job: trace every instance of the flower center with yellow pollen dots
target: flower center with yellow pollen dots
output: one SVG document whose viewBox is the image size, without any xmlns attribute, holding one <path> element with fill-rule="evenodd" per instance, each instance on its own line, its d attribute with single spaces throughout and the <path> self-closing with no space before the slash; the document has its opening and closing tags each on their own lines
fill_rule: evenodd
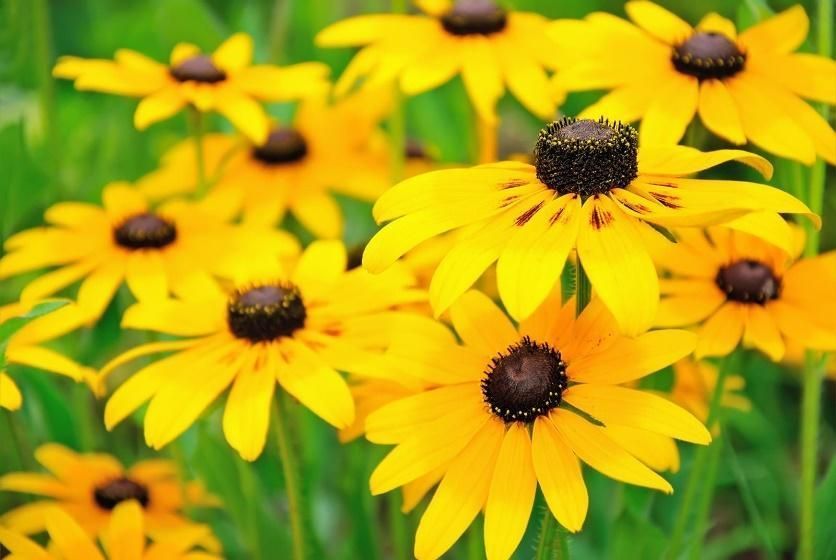
<svg viewBox="0 0 836 560">
<path fill-rule="evenodd" d="M 674 47 L 671 57 L 672 62 L 677 71 L 700 79 L 725 78 L 735 75 L 744 68 L 746 56 L 735 43 L 722 34 L 714 32 L 700 32 L 695 34 L 678 46 Z"/>
<path fill-rule="evenodd" d="M 536 342 L 525 336 L 521 341 L 508 347 L 506 353 L 499 353 L 490 363 L 481 384 L 484 399 L 493 414 L 506 422 L 532 422 L 537 416 L 545 415 L 560 404 L 563 392 L 569 386 L 565 363 L 561 358 L 560 352 L 548 344 Z"/>
<path fill-rule="evenodd" d="M 271 341 L 285 336 L 289 336 L 304 326 L 307 314 L 299 289 L 290 283 L 258 286 L 236 292 L 232 297 L 227 307 L 227 317 L 230 330 L 236 337 L 254 342 Z"/>
<path fill-rule="evenodd" d="M 307 144 L 303 136 L 297 130 L 290 128 L 275 128 L 269 134 L 267 140 L 263 145 L 254 147 L 252 153 L 254 158 L 268 165 L 274 165 L 290 163 L 301 161 L 307 155 L 308 151 Z"/>
<path fill-rule="evenodd" d="M 543 184 L 561 194 L 574 193 L 585 198 L 597 194 L 603 194 L 616 187 L 626 187 L 638 174 L 637 156 L 638 152 L 638 135 L 633 127 L 617 122 L 611 123 L 607 120 L 576 119 L 567 117 L 551 123 L 541 130 L 534 151 L 535 168 L 537 177 Z"/>
<path fill-rule="evenodd" d="M 492 0 L 460 0 L 455 3 L 453 8 L 440 17 L 441 24 L 446 31 L 454 35 L 487 35 L 501 31 L 507 26 L 507 13 Z"/>
<path fill-rule="evenodd" d="M 204 83 L 216 83 L 226 79 L 226 73 L 215 65 L 210 56 L 204 55 L 199 55 L 187 59 L 176 66 L 170 69 L 170 73 L 177 81 L 182 82 L 192 81 Z"/>
<path fill-rule="evenodd" d="M 175 225 L 171 222 L 153 213 L 143 213 L 128 218 L 114 229 L 114 237 L 117 244 L 128 249 L 137 249 L 162 248 L 177 240 L 177 231 Z"/>
<path fill-rule="evenodd" d="M 143 485 L 135 481 L 123 477 L 111 481 L 103 485 L 96 487 L 94 491 L 94 499 L 98 506 L 107 510 L 113 510 L 119 503 L 130 500 L 136 500 L 143 508 L 147 506 L 149 502 L 149 496 L 147 488 Z"/>
<path fill-rule="evenodd" d="M 753 260 L 744 260 L 723 267 L 719 270 L 715 279 L 717 286 L 725 293 L 728 300 L 738 302 L 764 304 L 768 301 L 779 298 L 780 288 L 780 281 L 775 275 L 771 268 L 764 264 Z"/>
</svg>

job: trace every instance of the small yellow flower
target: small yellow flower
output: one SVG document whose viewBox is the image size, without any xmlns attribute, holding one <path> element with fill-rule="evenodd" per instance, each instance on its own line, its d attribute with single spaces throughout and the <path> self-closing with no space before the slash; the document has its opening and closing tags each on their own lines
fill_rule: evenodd
<svg viewBox="0 0 836 560">
<path fill-rule="evenodd" d="M 327 80 L 328 68 L 323 63 L 309 62 L 281 68 L 270 65 L 252 65 L 253 45 L 251 37 L 243 33 L 237 33 L 228 39 L 211 55 L 203 54 L 197 46 L 182 42 L 174 47 L 168 65 L 157 62 L 137 52 L 125 49 L 118 50 L 113 61 L 101 59 L 86 59 L 70 56 L 61 57 L 53 71 L 53 76 L 74 80 L 77 89 L 102 92 L 142 98 L 134 115 L 134 125 L 141 130 L 156 122 L 168 118 L 189 105 L 202 112 L 216 111 L 224 116 L 239 130 L 258 143 L 265 142 L 269 129 L 269 119 L 259 101 L 271 102 L 290 101 L 325 92 L 329 87 Z"/>
<path fill-rule="evenodd" d="M 708 362 L 686 358 L 674 364 L 674 384 L 671 391 L 670 398 L 691 412 L 704 423 L 708 419 L 710 399 L 715 387 L 718 374 L 717 368 Z M 743 411 L 751 410 L 751 403 L 745 396 L 738 393 L 745 388 L 745 380 L 739 375 L 727 374 L 720 403 L 723 408 L 732 408 Z"/>
<path fill-rule="evenodd" d="M 692 415 L 665 399 L 647 392 L 618 386 L 648 375 L 691 353 L 696 339 L 691 332 L 676 330 L 655 331 L 632 338 L 618 334 L 617 324 L 596 298 L 576 320 L 574 299 L 562 306 L 555 295 L 517 329 L 486 295 L 471 290 L 450 309 L 453 326 L 464 344 L 458 345 L 449 332 L 447 338 L 416 335 L 403 362 L 411 361 L 410 373 L 434 387 L 393 402 L 370 414 L 366 423 L 367 438 L 375 443 L 396 445 L 375 470 L 370 481 L 372 493 L 379 494 L 420 479 L 440 483 L 420 521 L 416 536 L 415 555 L 420 560 L 440 558 L 455 542 L 482 510 L 485 515 L 485 543 L 488 559 L 508 559 L 516 549 L 528 524 L 538 484 L 552 513 L 564 527 L 573 532 L 580 531 L 587 513 L 588 495 L 581 471 L 581 461 L 617 480 L 671 493 L 671 485 L 636 458 L 654 452 L 659 438 L 671 437 L 705 445 L 712 439 L 703 425 Z M 642 435 L 625 448 L 620 444 L 621 427 Z"/>
<path fill-rule="evenodd" d="M 825 57 L 794 52 L 806 39 L 809 23 L 803 7 L 798 5 L 738 33 L 733 23 L 715 13 L 707 14 L 695 29 L 674 14 L 652 2 L 635 0 L 626 3 L 625 8 L 635 26 L 610 14 L 593 13 L 581 21 L 561 20 L 551 24 L 550 34 L 572 41 L 577 47 L 576 57 L 554 78 L 559 87 L 571 90 L 603 89 L 612 91 L 581 113 L 582 117 L 605 114 L 626 122 L 642 119 L 641 138 L 643 143 L 678 143 L 696 114 L 711 132 L 737 145 L 748 141 L 773 154 L 811 164 L 817 155 L 836 165 L 836 134 L 824 118 L 801 98 L 836 104 L 836 62 Z"/>
<path fill-rule="evenodd" d="M 59 444 L 46 444 L 36 450 L 35 457 L 51 474 L 20 472 L 6 474 L 0 477 L 0 490 L 35 494 L 43 498 L 11 510 L 0 517 L 0 526 L 27 535 L 39 533 L 48 529 L 48 512 L 57 506 L 76 521 L 87 535 L 93 537 L 106 535 L 109 524 L 113 521 L 115 508 L 124 502 L 135 501 L 142 509 L 146 534 L 155 539 L 197 532 L 201 537 L 199 543 L 208 550 L 220 551 L 220 544 L 207 528 L 189 521 L 183 514 L 184 506 L 219 506 L 218 499 L 207 493 L 200 483 L 194 482 L 183 484 L 173 463 L 167 460 L 157 459 L 140 461 L 127 470 L 115 457 L 101 453 L 79 454 Z"/>
</svg>

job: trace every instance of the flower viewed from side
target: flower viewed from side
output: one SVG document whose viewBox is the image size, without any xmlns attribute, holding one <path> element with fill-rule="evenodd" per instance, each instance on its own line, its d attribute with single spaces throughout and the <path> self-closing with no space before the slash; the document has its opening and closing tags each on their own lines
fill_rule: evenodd
<svg viewBox="0 0 836 560">
<path fill-rule="evenodd" d="M 380 368 L 376 361 L 390 339 L 410 323 L 393 307 L 425 299 L 424 292 L 410 288 L 403 273 L 372 276 L 360 268 L 346 272 L 346 251 L 339 241 L 319 241 L 309 245 L 289 275 L 276 266 L 265 266 L 259 272 L 240 279 L 231 294 L 207 289 L 191 291 L 177 300 L 139 303 L 125 311 L 123 327 L 149 330 L 191 338 L 147 344 L 129 351 L 113 360 L 100 374 L 103 380 L 116 366 L 146 354 L 175 350 L 176 352 L 141 369 L 117 389 L 105 407 L 105 424 L 110 429 L 150 399 L 144 423 L 147 444 L 157 450 L 182 434 L 219 395 L 231 386 L 224 411 L 223 428 L 227 441 L 245 460 L 255 460 L 263 450 L 276 383 L 325 421 L 338 428 L 346 428 L 354 419 L 354 405 L 346 382 L 337 370 L 357 375 L 376 375 Z"/>
<path fill-rule="evenodd" d="M 343 233 L 343 215 L 333 193 L 372 201 L 390 186 L 389 149 L 385 138 L 378 126 L 391 106 L 391 94 L 378 89 L 358 93 L 330 105 L 324 97 L 311 98 L 302 103 L 290 125 L 273 124 L 265 143 L 259 144 L 244 142 L 233 136 L 218 134 L 208 135 L 204 140 L 206 166 L 218 192 L 234 191 L 241 194 L 243 201 L 243 218 L 245 223 L 269 227 L 281 221 L 287 210 L 318 238 L 337 238 Z M 196 190 L 195 143 L 190 139 L 175 146 L 164 156 L 161 168 L 138 181 L 138 187 L 153 199 Z"/>
<path fill-rule="evenodd" d="M 45 218 L 49 225 L 24 231 L 10 237 L 5 243 L 6 254 L 0 261 L 0 279 L 48 267 L 55 268 L 27 284 L 20 295 L 23 302 L 32 302 L 51 295 L 81 280 L 77 297 L 79 308 L 92 321 L 101 316 L 123 281 L 138 300 L 165 299 L 169 293 L 179 294 L 197 285 L 213 283 L 213 276 L 233 277 L 247 260 L 289 258 L 299 254 L 298 242 L 288 233 L 233 225 L 229 223 L 241 205 L 234 196 L 207 196 L 197 204 L 175 199 L 153 210 L 142 193 L 125 183 L 117 182 L 106 186 L 102 193 L 103 207 L 89 203 L 59 202 L 46 211 Z"/>
<path fill-rule="evenodd" d="M 536 144 L 534 165 L 518 162 L 503 162 L 470 168 L 436 171 L 405 180 L 384 193 L 373 207 L 377 222 L 391 221 L 367 245 L 363 263 L 372 272 L 382 271 L 421 242 L 450 230 L 462 230 L 454 246 L 437 267 L 430 288 L 431 304 L 440 315 L 496 260 L 498 291 L 511 316 L 521 320 L 531 314 L 556 285 L 567 257 L 574 248 L 599 297 L 609 308 L 626 333 L 638 334 L 652 324 L 658 302 L 658 277 L 647 247 L 651 241 L 661 243 L 665 240 L 652 226 L 695 226 L 722 223 L 771 238 L 789 235 L 787 225 L 775 212 L 810 214 L 807 206 L 779 189 L 750 182 L 694 179 L 687 176 L 734 159 L 750 165 L 768 177 L 772 168 L 765 159 L 737 149 L 706 152 L 682 146 L 639 146 L 635 129 L 619 123 L 565 118 L 543 128 Z"/>
<path fill-rule="evenodd" d="M 36 450 L 34 458 L 51 473 L 12 472 L 0 477 L 0 490 L 35 494 L 43 498 L 11 510 L 0 517 L 0 527 L 24 534 L 36 534 L 49 529 L 49 511 L 57 506 L 76 521 L 87 535 L 93 537 L 105 535 L 119 505 L 134 500 L 142 509 L 145 533 L 155 540 L 197 532 L 200 536 L 199 544 L 208 550 L 220 551 L 220 544 L 206 527 L 192 522 L 184 517 L 183 510 L 186 506 L 213 507 L 219 505 L 217 499 L 205 491 L 202 485 L 196 482 L 182 483 L 173 462 L 161 459 L 141 461 L 127 470 L 115 457 L 99 453 L 79 454 L 59 444 L 46 444 Z"/>
<path fill-rule="evenodd" d="M 822 350 L 836 350 L 836 301 L 833 297 L 833 289 L 836 284 L 836 252 L 829 252 L 816 257 L 798 259 L 803 242 L 798 242 L 796 254 L 790 255 L 757 238 L 723 228 L 710 228 L 705 235 L 700 231 L 676 231 L 680 242 L 670 246 L 657 257 L 658 265 L 670 276 L 661 281 L 662 298 L 655 322 L 658 326 L 673 327 L 697 326 L 698 342 L 695 356 L 724 356 L 732 352 L 742 340 L 744 346 L 756 348 L 776 362 L 783 358 L 788 340 L 808 348 Z"/>
<path fill-rule="evenodd" d="M 114 60 L 87 59 L 71 56 L 61 57 L 53 71 L 53 76 L 74 80 L 76 89 L 142 98 L 134 115 L 134 124 L 140 130 L 171 116 L 188 106 L 203 112 L 215 111 L 223 115 L 239 130 L 257 143 L 265 142 L 269 131 L 269 119 L 259 102 L 273 102 L 290 101 L 326 92 L 329 87 L 327 66 L 318 62 L 308 62 L 281 68 L 270 65 L 252 65 L 253 43 L 249 34 L 237 33 L 225 41 L 211 55 L 202 53 L 194 44 L 180 43 L 173 48 L 169 64 L 159 63 L 137 52 L 125 49 L 117 50 Z"/>
<path fill-rule="evenodd" d="M 416 2 L 425 15 L 381 14 L 357 16 L 334 24 L 320 32 L 316 38 L 317 45 L 327 47 L 362 47 L 336 83 L 335 91 L 338 95 L 348 91 L 361 77 L 365 79 L 362 87 L 375 87 L 396 80 L 404 93 L 414 95 L 436 88 L 460 74 L 468 95 L 480 118 L 489 123 L 497 121 L 496 104 L 507 88 L 528 110 L 543 119 L 554 118 L 555 105 L 546 71 L 554 67 L 558 45 L 546 36 L 547 20 L 538 14 L 505 10 L 492 0 L 425 0 Z"/>
<path fill-rule="evenodd" d="M 714 390 L 718 376 L 717 367 L 704 360 L 698 361 L 690 358 L 686 358 L 674 364 L 674 384 L 671 390 L 670 398 L 688 410 L 703 422 L 707 421 L 711 396 Z M 741 376 L 727 374 L 724 383 L 720 404 L 723 408 L 731 408 L 743 411 L 751 410 L 751 402 L 741 393 L 745 387 L 745 381 Z"/>
<path fill-rule="evenodd" d="M 560 20 L 551 24 L 550 33 L 576 44 L 577 56 L 556 75 L 555 82 L 567 90 L 613 90 L 582 113 L 582 117 L 605 114 L 625 122 L 641 120 L 641 139 L 644 144 L 678 143 L 696 114 L 711 132 L 734 144 L 744 144 L 747 140 L 773 154 L 812 164 L 817 155 L 836 165 L 836 134 L 826 120 L 802 98 L 832 104 L 836 103 L 836 62 L 825 57 L 795 52 L 807 36 L 809 22 L 803 7 L 796 5 L 739 33 L 732 22 L 714 13 L 707 14 L 695 29 L 674 14 L 649 1 L 629 1 L 624 7 L 635 26 L 610 14 L 593 13 L 582 21 Z"/>
<path fill-rule="evenodd" d="M 194 548 L 213 535 L 207 526 L 194 526 L 166 536 L 149 544 L 146 538 L 146 515 L 141 504 L 133 498 L 115 506 L 107 526 L 101 533 L 102 548 L 98 547 L 94 539 L 86 533 L 79 521 L 59 507 L 46 508 L 43 515 L 45 525 L 50 537 L 50 544 L 45 548 L 34 541 L 19 533 L 0 526 L 0 550 L 8 551 L 10 559 L 30 560 L 220 560 L 219 556 Z"/>
<path fill-rule="evenodd" d="M 538 484 L 556 520 L 572 532 L 580 531 L 587 513 L 588 495 L 581 471 L 581 462 L 619 481 L 671 492 L 669 483 L 636 458 L 653 451 L 657 438 L 635 438 L 628 449 L 609 433 L 615 426 L 707 445 L 711 438 L 704 426 L 689 413 L 659 395 L 620 386 L 658 370 L 693 352 L 695 335 L 681 330 L 653 331 L 634 338 L 618 334 L 617 324 L 597 298 L 576 319 L 574 298 L 562 306 L 554 295 L 517 329 L 492 301 L 479 292 L 469 291 L 451 307 L 451 319 L 462 344 L 436 337 L 414 337 L 411 373 L 433 387 L 391 403 L 370 414 L 366 423 L 367 438 L 376 443 L 397 445 L 376 468 L 370 480 L 372 493 L 379 494 L 435 473 L 440 482 L 418 526 L 414 553 L 419 560 L 440 558 L 455 542 L 482 510 L 485 514 L 485 546 L 489 560 L 510 558 L 526 531 Z"/>
</svg>

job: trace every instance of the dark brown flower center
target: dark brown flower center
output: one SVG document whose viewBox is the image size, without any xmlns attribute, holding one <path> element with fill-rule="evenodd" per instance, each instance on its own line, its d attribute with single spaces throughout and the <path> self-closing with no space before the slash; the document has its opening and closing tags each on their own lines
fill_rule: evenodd
<svg viewBox="0 0 836 560">
<path fill-rule="evenodd" d="M 170 75 L 180 82 L 193 81 L 205 83 L 216 83 L 226 79 L 226 73 L 215 65 L 209 55 L 198 55 L 185 60 L 176 66 L 170 69 Z"/>
<path fill-rule="evenodd" d="M 457 0 L 453 8 L 441 16 L 440 20 L 444 29 L 452 35 L 471 35 L 476 34 L 487 35 L 501 31 L 507 26 L 507 13 L 492 0 Z"/>
<path fill-rule="evenodd" d="M 541 182 L 561 194 L 574 193 L 585 197 L 608 192 L 611 188 L 626 187 L 638 174 L 637 158 L 638 148 L 638 135 L 633 127 L 616 122 L 611 123 L 607 120 L 576 119 L 567 117 L 548 125 L 540 131 L 534 152 L 536 175 Z"/>
<path fill-rule="evenodd" d="M 269 134 L 267 140 L 263 145 L 254 147 L 252 151 L 253 157 L 262 162 L 269 165 L 273 165 L 289 163 L 300 161 L 307 155 L 308 151 L 307 144 L 303 136 L 297 130 L 290 128 L 275 128 Z"/>
<path fill-rule="evenodd" d="M 307 314 L 299 289 L 290 283 L 258 286 L 236 292 L 229 301 L 227 308 L 228 327 L 236 337 L 255 342 L 271 341 L 284 336 L 289 336 L 304 326 Z"/>
<path fill-rule="evenodd" d="M 148 489 L 144 485 L 130 479 L 122 477 L 113 480 L 103 485 L 96 487 L 94 491 L 94 499 L 98 506 L 107 510 L 113 510 L 120 502 L 131 500 L 136 500 L 143 508 L 147 507 L 149 500 L 149 496 Z"/>
<path fill-rule="evenodd" d="M 541 415 L 545 415 L 560 404 L 563 392 L 568 386 L 565 362 L 561 361 L 561 353 L 548 344 L 535 342 L 525 336 L 521 341 L 509 347 L 505 354 L 499 353 L 489 365 L 481 384 L 484 398 L 492 413 L 506 422 L 529 422 Z"/>
<path fill-rule="evenodd" d="M 114 238 L 117 244 L 128 249 L 162 248 L 177 240 L 177 231 L 175 225 L 171 222 L 153 213 L 143 213 L 128 218 L 120 225 L 114 229 Z"/>
<path fill-rule="evenodd" d="M 746 60 L 746 54 L 732 41 L 724 35 L 716 32 L 697 32 L 684 42 L 673 49 L 671 59 L 674 66 L 679 72 L 697 77 L 701 80 L 715 78 L 725 78 L 736 74 L 744 68 Z"/>
<path fill-rule="evenodd" d="M 411 138 L 406 140 L 405 151 L 405 156 L 409 159 L 427 159 L 429 156 L 424 146 L 420 141 Z"/>
<path fill-rule="evenodd" d="M 7 548 L 1 543 L 0 544 L 0 559 L 6 558 L 7 557 L 11 555 L 11 551 Z"/>
<path fill-rule="evenodd" d="M 725 293 L 728 300 L 746 303 L 752 303 L 763 304 L 770 300 L 778 298 L 780 293 L 780 281 L 775 275 L 771 268 L 764 264 L 753 260 L 743 260 L 720 268 L 715 279 L 717 286 Z"/>
</svg>

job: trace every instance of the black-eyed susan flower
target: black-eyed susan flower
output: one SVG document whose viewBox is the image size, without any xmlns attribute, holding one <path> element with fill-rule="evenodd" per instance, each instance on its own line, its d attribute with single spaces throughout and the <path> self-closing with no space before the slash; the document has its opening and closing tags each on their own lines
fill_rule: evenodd
<svg viewBox="0 0 836 560">
<path fill-rule="evenodd" d="M 333 193 L 337 193 L 372 201 L 390 185 L 389 152 L 386 140 L 378 126 L 390 106 L 391 95 L 378 89 L 359 93 L 332 104 L 323 97 L 311 98 L 301 104 L 291 125 L 273 124 L 265 143 L 256 145 L 225 134 L 208 135 L 204 141 L 207 169 L 219 192 L 233 191 L 243 196 L 243 222 L 258 225 L 272 225 L 280 221 L 288 211 L 318 238 L 336 238 L 343 233 L 343 215 Z M 162 167 L 139 181 L 138 187 L 153 198 L 195 190 L 198 182 L 194 165 L 194 141 L 183 141 L 164 155 Z"/>
<path fill-rule="evenodd" d="M 149 446 L 159 449 L 184 432 L 219 395 L 231 386 L 224 413 L 223 428 L 227 441 L 244 459 L 253 460 L 261 454 L 267 434 L 270 410 L 277 384 L 335 428 L 345 428 L 354 420 L 354 405 L 346 382 L 337 370 L 371 376 L 377 356 L 394 334 L 400 315 L 392 307 L 425 298 L 424 293 L 410 288 L 403 274 L 372 276 L 360 268 L 346 272 L 346 252 L 341 242 L 317 241 L 307 248 L 290 274 L 268 263 L 259 272 L 240 279 L 232 293 L 203 289 L 184 294 L 181 299 L 158 302 L 140 302 L 126 311 L 122 326 L 190 337 L 186 339 L 147 344 L 129 351 L 114 360 L 100 373 L 104 377 L 115 367 L 141 355 L 170 350 L 180 350 L 140 370 L 117 389 L 105 407 L 105 423 L 109 429 L 150 399 L 145 419 L 145 437 Z"/>
<path fill-rule="evenodd" d="M 337 94 L 346 93 L 359 79 L 364 78 L 364 87 L 375 87 L 395 80 L 406 94 L 413 95 L 434 89 L 460 74 L 471 102 L 482 120 L 492 124 L 497 120 L 495 107 L 506 88 L 530 111 L 544 119 L 554 117 L 555 106 L 546 71 L 554 66 L 558 47 L 545 33 L 547 20 L 538 14 L 507 10 L 492 0 L 416 1 L 424 15 L 382 14 L 357 16 L 334 24 L 319 33 L 316 38 L 318 46 L 335 47 L 357 46 L 361 48 L 334 87 Z"/>
<path fill-rule="evenodd" d="M 674 383 L 671 389 L 670 398 L 691 412 L 704 423 L 708 419 L 710 400 L 718 378 L 718 371 L 715 366 L 704 360 L 695 360 L 691 358 L 686 358 L 674 364 Z M 747 412 L 751 407 L 751 402 L 741 393 L 745 387 L 745 379 L 739 375 L 727 374 L 724 381 L 720 405 L 725 408 L 731 408 Z"/>
<path fill-rule="evenodd" d="M 624 7 L 635 26 L 610 14 L 593 13 L 583 21 L 556 21 L 549 31 L 564 38 L 571 37 L 578 48 L 578 56 L 555 77 L 556 83 L 568 90 L 606 89 L 612 91 L 584 111 L 581 116 L 609 115 L 627 122 L 641 119 L 641 138 L 643 143 L 677 143 L 696 114 L 710 131 L 736 145 L 748 141 L 771 153 L 811 164 L 817 155 L 836 164 L 836 134 L 823 117 L 801 98 L 836 104 L 836 63 L 827 58 L 807 53 L 794 52 L 806 39 L 809 23 L 803 7 L 796 5 L 739 33 L 732 22 L 714 13 L 707 14 L 695 28 L 665 9 L 649 1 L 629 1 Z"/>
<path fill-rule="evenodd" d="M 741 341 L 746 346 L 758 349 L 775 361 L 782 360 L 787 339 L 808 348 L 823 350 L 836 350 L 836 302 L 832 296 L 836 280 L 836 253 L 832 252 L 815 257 L 796 260 L 803 245 L 803 232 L 798 228 L 798 250 L 792 255 L 749 235 L 720 228 L 710 228 L 705 235 L 700 231 L 676 232 L 681 241 L 661 253 L 657 260 L 659 267 L 670 275 L 661 284 L 662 297 L 655 323 L 660 326 L 698 326 L 697 356 L 724 356 L 733 351 Z"/>
<path fill-rule="evenodd" d="M 36 449 L 35 458 L 50 473 L 20 472 L 7 473 L 0 478 L 0 490 L 39 495 L 41 499 L 13 509 L 0 516 L 0 526 L 25 534 L 36 534 L 48 529 L 48 511 L 57 506 L 73 518 L 81 527 L 85 534 L 96 537 L 104 535 L 113 519 L 115 507 L 134 500 L 142 509 L 146 534 L 154 538 L 180 535 L 197 530 L 201 535 L 200 544 L 209 550 L 216 551 L 220 548 L 219 541 L 208 531 L 184 517 L 183 509 L 188 506 L 218 506 L 217 498 L 206 492 L 200 483 L 192 482 L 183 483 L 174 464 L 169 460 L 155 459 L 141 461 L 126 469 L 115 457 L 101 453 L 79 454 L 59 444 L 46 444 Z"/>
<path fill-rule="evenodd" d="M 253 45 L 251 37 L 243 33 L 237 33 L 225 41 L 210 55 L 202 53 L 197 46 L 186 43 L 175 45 L 168 64 L 159 63 L 135 51 L 124 49 L 117 50 L 114 60 L 86 59 L 70 56 L 61 57 L 53 71 L 53 76 L 74 80 L 76 89 L 142 98 L 134 115 L 134 125 L 141 130 L 158 121 L 168 118 L 189 105 L 201 112 L 215 111 L 227 118 L 236 128 L 256 142 L 265 142 L 269 131 L 269 119 L 259 102 L 289 101 L 323 93 L 329 89 L 327 66 L 315 61 L 281 68 L 270 65 L 252 65 Z"/>
<path fill-rule="evenodd" d="M 489 560 L 510 558 L 527 528 L 538 484 L 555 518 L 573 533 L 581 528 L 587 513 L 588 495 L 581 471 L 581 461 L 616 480 L 669 492 L 673 491 L 669 483 L 638 460 L 644 446 L 654 446 L 655 438 L 634 441 L 635 448 L 624 448 L 609 434 L 613 425 L 703 444 L 710 442 L 708 430 L 692 415 L 660 396 L 620 386 L 673 363 L 693 351 L 695 335 L 678 329 L 649 332 L 633 338 L 617 334 L 617 324 L 597 299 L 575 320 L 573 299 L 563 306 L 554 296 L 517 329 L 486 295 L 471 290 L 451 308 L 451 319 L 463 345 L 435 338 L 414 337 L 412 373 L 437 387 L 388 404 L 369 415 L 366 424 L 367 437 L 373 442 L 396 445 L 375 470 L 370 481 L 372 492 L 379 495 L 441 469 L 440 483 L 422 517 L 416 534 L 415 555 L 421 560 L 438 558 L 452 546 L 481 510 L 485 512 L 485 545 Z"/>
<path fill-rule="evenodd" d="M 738 150 L 701 151 L 683 146 L 639 146 L 635 129 L 619 123 L 564 118 L 542 129 L 535 148 L 535 163 L 502 162 L 465 169 L 442 170 L 407 179 L 384 193 L 373 207 L 377 222 L 391 221 L 367 244 L 363 265 L 373 272 L 383 270 L 419 243 L 450 230 L 461 229 L 461 235 L 435 272 L 430 289 L 431 304 L 439 315 L 496 260 L 499 293 L 512 316 L 521 320 L 531 313 L 552 290 L 571 250 L 575 249 L 597 293 L 626 331 L 637 334 L 651 325 L 658 300 L 657 273 L 646 247 L 649 240 L 661 237 L 648 223 L 664 227 L 724 223 L 772 238 L 786 230 L 786 224 L 774 212 L 810 213 L 804 204 L 778 189 L 749 182 L 693 179 L 686 176 L 733 159 L 751 165 L 768 177 L 772 168 L 763 158 Z"/>
<path fill-rule="evenodd" d="M 220 560 L 219 556 L 194 548 L 212 534 L 207 526 L 198 526 L 167 535 L 154 542 L 148 542 L 146 535 L 147 518 L 140 503 L 135 500 L 127 500 L 115 506 L 107 526 L 101 534 L 101 549 L 96 543 L 96 539 L 86 534 L 80 521 L 59 507 L 50 507 L 44 511 L 44 522 L 51 541 L 46 548 L 25 536 L 8 528 L 0 527 L 0 550 L 6 551 L 11 559 L 28 560 Z"/>
<path fill-rule="evenodd" d="M 49 225 L 24 231 L 10 237 L 5 243 L 6 254 L 0 261 L 0 279 L 38 269 L 55 268 L 27 284 L 21 294 L 21 301 L 30 302 L 51 295 L 79 281 L 78 306 L 93 321 L 101 315 L 123 281 L 138 300 L 165 299 L 169 293 L 177 294 L 198 284 L 213 283 L 213 275 L 233 277 L 248 260 L 287 258 L 298 254 L 298 243 L 288 234 L 259 228 L 236 226 L 230 223 L 240 205 L 232 193 L 206 197 L 197 204 L 175 199 L 155 209 L 150 206 L 144 195 L 126 183 L 118 182 L 106 186 L 102 193 L 103 207 L 89 203 L 65 202 L 55 204 L 46 211 L 45 218 Z"/>
</svg>

